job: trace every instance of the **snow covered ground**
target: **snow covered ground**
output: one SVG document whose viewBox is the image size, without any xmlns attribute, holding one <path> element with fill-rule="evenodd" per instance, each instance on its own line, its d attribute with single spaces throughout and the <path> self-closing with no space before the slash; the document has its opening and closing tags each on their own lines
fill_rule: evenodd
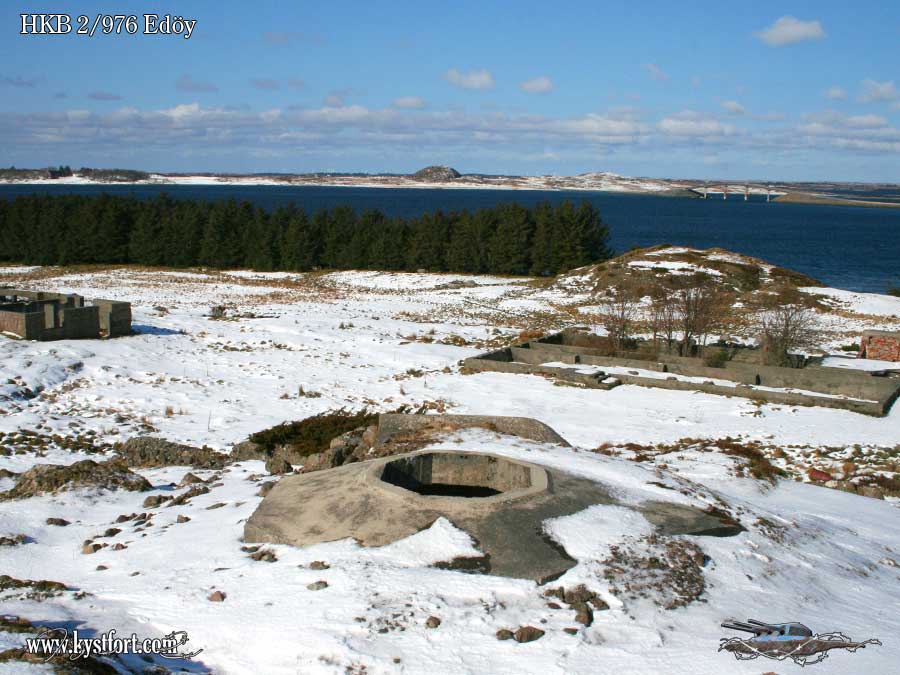
<svg viewBox="0 0 900 675">
<path fill-rule="evenodd" d="M 886 643 L 853 654 L 835 651 L 816 673 L 891 672 L 900 660 L 896 637 L 900 632 L 900 522 L 897 499 L 871 499 L 792 480 L 772 484 L 734 475 L 744 459 L 695 445 L 644 461 L 594 449 L 673 444 L 683 439 L 735 439 L 783 451 L 778 463 L 802 477 L 808 464 L 839 470 L 856 450 L 898 460 L 900 405 L 882 419 L 829 409 L 756 404 L 751 400 L 623 385 L 607 392 L 555 385 L 543 377 L 494 373 L 460 374 L 458 360 L 512 341 L 532 317 L 551 316 L 559 304 L 586 300 L 577 289 L 535 287 L 528 279 L 363 272 L 303 275 L 121 269 L 89 272 L 3 267 L 0 283 L 132 301 L 137 335 L 113 340 L 35 343 L 0 339 L 0 432 L 34 431 L 49 439 L 91 438 L 99 446 L 143 434 L 226 450 L 252 432 L 335 408 L 393 409 L 403 404 L 448 412 L 529 416 L 551 425 L 575 447 L 561 448 L 472 431 L 436 444 L 516 457 L 601 481 L 626 505 L 652 499 L 723 507 L 748 529 L 734 538 L 690 537 L 709 559 L 701 569 L 705 590 L 700 599 L 678 609 L 662 610 L 653 597 L 631 598 L 605 577 L 604 561 L 615 544 L 652 558 L 649 523 L 620 506 L 600 506 L 547 524 L 547 529 L 579 562 L 555 585 L 587 584 L 611 605 L 587 628 L 577 626 L 569 609 L 551 609 L 535 583 L 438 569 L 430 564 L 470 553 L 477 544 L 447 521 L 383 549 L 366 549 L 346 540 L 302 549 L 272 545 L 277 562 L 253 561 L 240 540 L 244 522 L 258 505 L 260 480 L 269 479 L 261 462 L 242 462 L 220 472 L 193 471 L 204 479 L 217 474 L 210 491 L 183 506 L 154 509 L 153 526 L 136 532 L 129 522 L 108 539 L 126 546 L 82 555 L 82 542 L 111 528 L 120 514 L 140 513 L 146 494 L 172 494 L 188 467 L 139 470 L 154 487 L 153 493 L 74 491 L 0 503 L 0 536 L 26 534 L 27 543 L 0 549 L 1 573 L 22 579 L 53 579 L 78 589 L 40 602 L 0 592 L 0 611 L 42 622 L 73 621 L 94 629 L 155 636 L 186 629 L 191 647 L 205 650 L 187 669 L 220 673 L 741 673 L 786 672 L 795 665 L 737 660 L 716 650 L 727 618 L 804 622 L 818 632 L 840 630 L 856 639 L 879 637 Z M 41 449 L 0 457 L 0 468 L 19 473 L 38 463 L 68 464 L 90 456 L 50 441 Z M 853 324 L 892 327 L 892 297 L 855 294 Z M 495 631 L 530 624 L 547 632 L 536 642 L 497 641 Z M 47 672 L 41 666 L 6 666 L 0 672 Z M 68 519 L 68 528 L 46 525 L 48 516 Z M 226 306 L 225 319 L 209 318 L 213 305 Z M 847 301 L 835 288 L 810 290 Z M 227 594 L 220 604 L 206 599 L 214 589 Z M 19 636 L 0 632 L 2 644 L 15 644 Z M 313 592 L 306 585 L 321 579 L 329 586 Z M 310 570 L 311 561 L 327 561 L 329 569 Z M 442 619 L 437 629 L 424 625 L 430 615 Z M 0 490 L 12 487 L 11 478 L 0 478 Z"/>
</svg>

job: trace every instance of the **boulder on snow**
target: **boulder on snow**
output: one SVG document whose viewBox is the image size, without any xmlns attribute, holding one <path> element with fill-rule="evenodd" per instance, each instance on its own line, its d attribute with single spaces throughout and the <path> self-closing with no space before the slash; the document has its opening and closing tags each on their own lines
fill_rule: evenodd
<svg viewBox="0 0 900 675">
<path fill-rule="evenodd" d="M 206 447 L 200 448 L 177 443 L 158 437 L 142 436 L 133 438 L 116 446 L 116 452 L 124 459 L 128 466 L 142 468 L 156 468 L 170 466 L 190 466 L 200 469 L 221 469 L 234 459 L 225 454 L 220 453 Z"/>
<path fill-rule="evenodd" d="M 70 465 L 42 464 L 35 466 L 21 474 L 15 486 L 10 490 L 0 494 L 0 500 L 22 499 L 44 494 L 90 487 L 111 490 L 122 489 L 132 491 L 146 491 L 152 489 L 151 484 L 143 477 L 131 471 L 121 459 L 117 458 L 98 463 L 92 460 L 83 460 Z"/>
</svg>

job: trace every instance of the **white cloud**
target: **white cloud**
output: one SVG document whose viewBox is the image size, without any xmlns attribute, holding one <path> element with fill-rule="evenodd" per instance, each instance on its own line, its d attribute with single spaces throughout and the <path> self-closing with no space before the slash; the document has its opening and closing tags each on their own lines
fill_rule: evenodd
<svg viewBox="0 0 900 675">
<path fill-rule="evenodd" d="M 847 93 L 842 87 L 838 86 L 831 86 L 825 93 L 826 98 L 833 100 L 845 100 L 847 97 Z"/>
<path fill-rule="evenodd" d="M 664 134 L 679 137 L 715 137 L 733 134 L 735 130 L 733 126 L 728 124 L 723 124 L 718 120 L 693 111 L 683 111 L 685 112 L 663 118 L 657 125 L 658 130 Z"/>
<path fill-rule="evenodd" d="M 735 101 L 731 100 L 726 100 L 721 103 L 722 108 L 726 110 L 729 114 L 736 115 L 743 115 L 746 113 L 746 109 L 739 103 Z"/>
<path fill-rule="evenodd" d="M 425 101 L 421 98 L 417 96 L 404 96 L 396 98 L 392 103 L 392 106 L 396 108 L 409 109 L 423 109 L 425 106 Z"/>
<path fill-rule="evenodd" d="M 479 90 L 484 90 L 493 89 L 495 85 L 493 77 L 489 71 L 485 69 L 472 70 L 466 73 L 462 73 L 455 68 L 451 68 L 445 74 L 445 79 L 455 86 L 466 89 Z"/>
<path fill-rule="evenodd" d="M 525 81 L 519 84 L 520 89 L 528 93 L 547 93 L 553 89 L 553 82 L 548 76 L 540 76 Z"/>
<path fill-rule="evenodd" d="M 823 39 L 826 35 L 818 20 L 803 21 L 791 16 L 782 16 L 771 25 L 763 30 L 753 33 L 756 37 L 770 46 L 778 47 L 809 40 Z"/>
<path fill-rule="evenodd" d="M 648 71 L 650 75 L 655 81 L 663 82 L 669 80 L 668 74 L 660 68 L 657 64 L 653 63 L 647 63 L 642 67 Z"/>
<path fill-rule="evenodd" d="M 863 102 L 884 102 L 893 101 L 898 98 L 898 91 L 894 81 L 889 81 L 879 82 L 871 79 L 867 79 L 862 82 L 862 93 L 860 99 Z"/>
</svg>

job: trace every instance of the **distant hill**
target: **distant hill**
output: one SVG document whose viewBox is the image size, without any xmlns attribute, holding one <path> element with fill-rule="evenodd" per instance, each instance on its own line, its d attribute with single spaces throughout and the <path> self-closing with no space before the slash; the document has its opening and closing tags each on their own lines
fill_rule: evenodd
<svg viewBox="0 0 900 675">
<path fill-rule="evenodd" d="M 451 167 L 434 165 L 426 167 L 414 173 L 411 177 L 416 180 L 434 182 L 442 182 L 454 180 L 460 178 L 461 174 Z"/>
<path fill-rule="evenodd" d="M 759 259 L 718 248 L 704 250 L 666 245 L 633 250 L 615 258 L 569 271 L 557 277 L 553 285 L 562 290 L 598 291 L 625 282 L 635 282 L 639 284 L 660 283 L 667 285 L 675 285 L 689 277 L 700 275 L 742 294 L 751 294 L 761 291 L 771 292 L 781 289 L 822 286 L 821 282 L 801 273 L 776 266 Z"/>
</svg>

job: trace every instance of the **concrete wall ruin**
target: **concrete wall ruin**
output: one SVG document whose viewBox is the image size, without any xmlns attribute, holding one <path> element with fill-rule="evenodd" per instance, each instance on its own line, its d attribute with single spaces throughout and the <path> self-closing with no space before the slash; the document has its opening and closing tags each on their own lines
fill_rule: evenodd
<svg viewBox="0 0 900 675">
<path fill-rule="evenodd" d="M 610 389 L 621 384 L 626 384 L 686 391 L 696 391 L 790 405 L 817 406 L 842 409 L 875 416 L 884 416 L 900 393 L 900 377 L 879 377 L 866 372 L 811 366 L 803 368 L 787 368 L 732 361 L 727 362 L 721 367 L 709 367 L 702 359 L 659 354 L 653 360 L 605 355 L 601 350 L 567 343 L 586 344 L 584 339 L 571 339 L 563 332 L 535 342 L 531 342 L 466 359 L 463 366 L 475 371 L 540 374 L 591 388 Z M 581 372 L 570 367 L 547 365 L 552 363 L 583 366 L 630 368 L 670 374 L 666 377 L 643 375 L 638 371 L 609 374 L 605 372 Z M 687 377 L 704 379 L 700 381 L 689 381 Z"/>
<path fill-rule="evenodd" d="M 59 294 L 0 287 L 0 331 L 23 339 L 45 341 L 64 339 L 84 339 L 125 335 L 131 332 L 131 312 L 129 303 L 104 300 L 100 300 L 85 306 L 84 298 L 76 294 Z"/>
</svg>

